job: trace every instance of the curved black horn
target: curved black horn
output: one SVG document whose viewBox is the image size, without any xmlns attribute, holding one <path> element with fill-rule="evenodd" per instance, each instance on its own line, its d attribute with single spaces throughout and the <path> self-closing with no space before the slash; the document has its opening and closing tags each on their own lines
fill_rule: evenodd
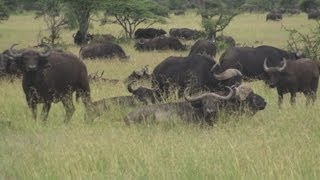
<svg viewBox="0 0 320 180">
<path fill-rule="evenodd" d="M 38 54 L 42 57 L 48 57 L 52 52 L 53 51 L 51 46 L 50 46 L 46 44 L 42 44 L 42 46 L 46 46 L 48 48 L 47 51 L 43 52 L 45 53 L 39 52 Z"/>
<path fill-rule="evenodd" d="M 12 45 L 8 50 L 9 55 L 15 58 L 21 57 L 22 56 L 24 52 L 16 53 L 12 51 L 13 48 L 19 44 L 16 43 Z"/>
</svg>

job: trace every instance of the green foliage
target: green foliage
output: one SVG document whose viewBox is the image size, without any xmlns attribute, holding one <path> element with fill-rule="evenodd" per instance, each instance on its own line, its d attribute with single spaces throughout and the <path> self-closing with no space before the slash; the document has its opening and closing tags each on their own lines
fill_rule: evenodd
<svg viewBox="0 0 320 180">
<path fill-rule="evenodd" d="M 308 12 L 309 10 L 316 9 L 319 7 L 319 2 L 315 0 L 303 0 L 300 5 L 300 9 L 304 12 Z"/>
<path fill-rule="evenodd" d="M 3 0 L 0 0 L 0 22 L 6 20 L 8 20 L 9 16 L 9 10 L 5 4 Z"/>
<path fill-rule="evenodd" d="M 46 25 L 46 29 L 41 30 L 39 34 L 39 38 L 41 42 L 41 43 L 45 43 L 49 44 L 54 47 L 58 46 L 63 43 L 59 42 L 58 42 L 61 38 L 61 33 L 62 29 L 66 28 L 68 24 L 68 17 L 64 13 L 68 12 L 64 3 L 63 0 L 38 0 L 37 4 L 40 10 L 36 12 L 36 18 L 44 17 L 43 18 L 43 19 Z M 49 34 L 48 36 L 41 34 L 44 32 L 48 32 Z"/>
<path fill-rule="evenodd" d="M 103 20 L 103 24 L 112 22 L 121 26 L 125 32 L 126 38 L 132 38 L 133 34 L 138 26 L 142 23 L 147 23 L 151 25 L 157 22 L 165 22 L 165 19 L 161 16 L 165 16 L 167 12 L 166 8 L 164 8 L 149 0 L 142 0 L 138 1 L 134 0 L 121 0 L 115 1 L 111 0 L 107 0 L 105 6 L 105 19 Z M 110 18 L 110 16 L 115 18 L 112 21 Z M 164 13 L 159 11 L 164 10 Z"/>
<path fill-rule="evenodd" d="M 214 38 L 216 37 L 216 33 L 224 30 L 229 24 L 234 17 L 239 14 L 239 11 L 235 8 L 240 6 L 245 2 L 243 1 L 237 1 L 237 3 L 234 3 L 236 2 L 232 0 L 226 1 L 218 1 L 212 0 L 210 1 L 206 1 L 205 8 L 200 10 L 200 12 L 202 19 L 202 26 L 207 33 L 209 39 Z"/>
<path fill-rule="evenodd" d="M 287 40 L 289 50 L 294 51 L 300 51 L 308 57 L 314 60 L 320 60 L 320 22 L 318 21 L 316 27 L 309 29 L 309 33 L 303 33 L 295 29 L 291 29 L 285 28 L 285 30 L 289 32 L 289 37 L 288 42 Z"/>
</svg>

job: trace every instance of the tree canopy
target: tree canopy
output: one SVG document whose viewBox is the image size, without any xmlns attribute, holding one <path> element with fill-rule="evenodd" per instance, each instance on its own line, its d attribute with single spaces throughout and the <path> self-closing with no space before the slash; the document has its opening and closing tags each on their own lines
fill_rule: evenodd
<svg viewBox="0 0 320 180">
<path fill-rule="evenodd" d="M 125 33 L 126 38 L 132 38 L 133 34 L 138 26 L 142 24 L 142 23 L 146 23 L 150 25 L 157 22 L 164 22 L 164 16 L 168 15 L 168 10 L 164 7 L 155 3 L 155 2 L 148 0 L 138 0 L 140 1 L 132 0 L 120 0 L 116 1 L 112 0 L 106 0 L 105 9 L 104 7 L 105 13 L 105 18 L 103 21 L 104 24 L 108 23 L 112 23 L 119 24 L 123 29 Z"/>
</svg>

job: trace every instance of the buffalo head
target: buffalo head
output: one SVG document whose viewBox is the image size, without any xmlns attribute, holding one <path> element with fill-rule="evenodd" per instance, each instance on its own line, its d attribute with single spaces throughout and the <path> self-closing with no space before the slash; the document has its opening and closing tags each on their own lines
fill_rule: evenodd
<svg viewBox="0 0 320 180">
<path fill-rule="evenodd" d="M 142 79 L 150 79 L 151 75 L 149 72 L 148 65 L 145 66 L 138 70 L 135 70 L 128 76 L 127 81 L 130 82 Z"/>
<path fill-rule="evenodd" d="M 154 91 L 152 89 L 140 86 L 139 88 L 135 89 L 132 88 L 132 86 L 133 82 L 130 82 L 127 87 L 128 91 L 133 94 L 134 98 L 135 97 L 145 104 L 154 104 L 156 102 L 154 94 Z"/>
<path fill-rule="evenodd" d="M 236 100 L 239 103 L 235 103 L 236 106 L 238 106 L 237 108 L 241 107 L 242 106 L 249 108 L 247 109 L 254 113 L 265 108 L 267 104 L 264 99 L 264 98 L 259 95 L 254 93 L 252 89 L 249 87 L 244 85 L 240 85 L 240 86 L 234 88 L 235 90 L 235 94 L 234 96 Z M 240 106 L 239 105 L 240 103 Z"/>
<path fill-rule="evenodd" d="M 220 101 L 222 100 L 226 100 L 231 99 L 234 93 L 232 89 L 228 87 L 227 87 L 229 90 L 230 91 L 228 95 L 224 96 L 214 93 L 205 93 L 201 95 L 197 96 L 192 96 L 194 97 L 189 96 L 189 92 L 190 88 L 189 87 L 185 89 L 184 94 L 185 100 L 191 103 L 192 106 L 197 109 L 201 109 L 201 112 L 204 113 L 205 117 L 206 117 L 209 115 L 216 113 L 216 111 L 219 106 Z"/>
<path fill-rule="evenodd" d="M 31 71 L 35 71 L 39 69 L 39 67 L 41 67 L 47 64 L 47 60 L 46 58 L 51 55 L 52 51 L 52 49 L 50 46 L 46 45 L 45 45 L 48 49 L 47 51 L 43 52 L 39 52 L 31 50 L 26 50 L 18 53 L 13 51 L 13 47 L 19 44 L 15 44 L 11 46 L 11 47 L 8 51 L 9 55 L 16 59 L 21 67 L 22 67 L 22 71 L 26 71 L 27 72 Z"/>
<path fill-rule="evenodd" d="M 267 81 L 267 84 L 272 88 L 276 87 L 280 80 L 283 75 L 283 71 L 284 71 L 287 65 L 287 63 L 285 59 L 283 61 L 283 65 L 280 67 L 268 67 L 267 64 L 267 58 L 266 58 L 263 65 L 264 71 L 268 74 L 269 78 Z"/>
</svg>

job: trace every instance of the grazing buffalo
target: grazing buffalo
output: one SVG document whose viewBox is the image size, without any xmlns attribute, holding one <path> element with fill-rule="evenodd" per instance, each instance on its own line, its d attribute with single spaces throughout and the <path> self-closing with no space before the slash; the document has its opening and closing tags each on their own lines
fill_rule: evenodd
<svg viewBox="0 0 320 180">
<path fill-rule="evenodd" d="M 162 29 L 148 28 L 143 28 L 145 29 L 140 28 L 136 30 L 134 34 L 136 39 L 144 38 L 146 39 L 150 39 L 160 36 L 165 35 L 167 32 Z"/>
<path fill-rule="evenodd" d="M 114 42 L 116 39 L 113 35 L 109 34 L 93 34 L 87 37 L 89 37 L 89 44 L 96 44 L 100 43 L 104 44 L 102 43 Z"/>
<path fill-rule="evenodd" d="M 267 14 L 266 17 L 266 21 L 270 20 L 277 21 L 282 20 L 282 14 L 274 12 L 271 12 Z"/>
<path fill-rule="evenodd" d="M 208 55 L 212 57 L 212 56 L 215 57 L 217 49 L 217 48 L 214 42 L 207 40 L 198 40 L 191 48 L 191 52 L 190 50 L 189 56 L 195 54 L 199 54 Z"/>
<path fill-rule="evenodd" d="M 16 44 L 14 44 L 9 50 L 10 56 L 14 57 L 19 67 L 23 73 L 23 77 L 22 84 L 28 105 L 32 109 L 33 118 L 36 119 L 37 115 L 37 104 L 42 103 L 44 104 L 42 113 L 43 117 L 43 120 L 46 120 L 52 103 L 62 102 L 66 111 L 66 115 L 65 122 L 68 122 L 71 118 L 75 110 L 73 103 L 72 96 L 73 92 L 76 92 L 77 98 L 82 97 L 83 102 L 87 108 L 91 102 L 90 95 L 90 89 L 88 79 L 87 70 L 85 64 L 74 55 L 70 53 L 53 52 L 50 46 L 48 51 L 44 52 L 40 52 L 32 50 L 28 50 L 18 53 L 13 52 L 12 49 Z"/>
<path fill-rule="evenodd" d="M 284 58 L 293 60 L 301 58 L 303 56 L 299 53 L 290 53 L 286 51 L 270 46 L 263 45 L 265 46 L 260 46 L 255 48 L 249 47 L 235 47 L 229 48 L 221 55 L 220 59 L 220 63 L 222 70 L 227 70 L 225 69 L 234 68 L 240 70 L 244 76 L 250 79 L 259 79 L 266 80 L 268 77 L 266 73 L 264 72 L 263 67 L 264 59 L 268 57 L 268 66 L 277 66 L 282 60 Z"/>
<path fill-rule="evenodd" d="M 234 47 L 236 44 L 236 42 L 233 37 L 229 36 L 221 35 L 218 36 L 214 39 L 218 42 L 222 42 L 228 45 L 228 47 Z"/>
<path fill-rule="evenodd" d="M 146 121 L 151 121 L 151 122 L 163 120 L 169 120 L 174 117 L 178 117 L 183 121 L 199 123 L 201 124 L 205 122 L 209 125 L 212 125 L 216 116 L 218 111 L 222 109 L 226 110 L 228 112 L 248 112 L 254 115 L 256 112 L 265 108 L 267 104 L 264 99 L 260 96 L 254 93 L 251 88 L 241 85 L 233 89 L 229 88 L 229 93 L 226 95 L 222 95 L 219 93 L 205 93 L 201 95 L 197 96 L 189 97 L 189 88 L 185 89 L 184 96 L 187 102 L 181 102 L 161 104 L 151 105 L 145 106 L 137 109 L 131 112 L 126 116 L 124 120 L 127 125 L 138 123 Z"/>
<path fill-rule="evenodd" d="M 194 30 L 187 28 L 173 28 L 171 29 L 170 29 L 169 33 L 171 37 L 174 37 L 182 39 L 190 40 L 200 38 L 200 37 L 202 34 L 200 31 Z"/>
<path fill-rule="evenodd" d="M 186 48 L 186 46 L 182 44 L 179 40 L 179 39 L 172 37 L 160 36 L 152 39 L 140 39 L 136 41 L 135 46 L 136 49 L 141 51 L 148 50 L 165 50 L 169 49 L 174 50 L 185 50 Z"/>
<path fill-rule="evenodd" d="M 267 82 L 271 88 L 277 88 L 278 96 L 279 97 L 278 101 L 278 105 L 281 106 L 283 99 L 283 95 L 287 93 L 291 93 L 291 105 L 295 104 L 295 98 L 297 92 L 303 92 L 307 99 L 307 106 L 310 101 L 315 102 L 316 98 L 316 94 L 318 86 L 319 76 L 319 64 L 316 62 L 306 58 L 302 58 L 294 61 L 288 61 L 288 62 L 284 59 L 283 63 L 281 67 L 274 66 L 270 68 L 267 64 L 267 59 L 265 59 L 264 64 L 264 69 L 268 74 L 271 78 Z"/>
<path fill-rule="evenodd" d="M 319 20 L 320 18 L 320 11 L 316 10 L 308 12 L 308 19 L 312 19 Z"/>
<path fill-rule="evenodd" d="M 194 89 L 207 89 L 214 90 L 222 88 L 225 86 L 231 86 L 237 83 L 241 82 L 241 73 L 236 69 L 225 71 L 221 73 L 217 71 L 214 65 L 216 64 L 214 60 L 207 56 L 197 55 L 193 55 L 186 57 L 177 57 L 171 56 L 166 59 L 154 68 L 152 76 L 152 88 L 155 89 L 157 97 L 166 99 L 173 89 L 178 89 L 178 96 L 182 97 L 184 91 L 189 85 Z"/>
<path fill-rule="evenodd" d="M 111 42 L 106 42 L 108 43 L 98 44 L 90 44 L 81 48 L 79 54 L 79 55 L 81 58 L 82 59 L 86 59 L 91 58 L 89 59 L 100 58 L 113 58 L 117 56 L 118 58 L 122 59 L 126 59 L 128 58 L 125 53 L 123 49 L 118 45 Z"/>
</svg>

